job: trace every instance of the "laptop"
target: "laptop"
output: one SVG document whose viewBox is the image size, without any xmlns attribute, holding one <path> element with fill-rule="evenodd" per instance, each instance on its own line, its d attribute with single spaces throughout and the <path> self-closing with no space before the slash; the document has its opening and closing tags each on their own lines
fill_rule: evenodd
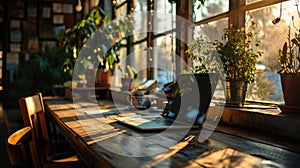
<svg viewBox="0 0 300 168">
<path fill-rule="evenodd" d="M 212 84 L 210 80 L 218 80 L 209 76 L 202 77 L 194 76 L 191 74 L 185 74 L 183 75 L 179 75 L 176 82 L 164 87 L 166 91 L 171 92 L 171 96 L 168 98 L 168 102 L 167 104 L 160 114 L 152 115 L 120 117 L 117 117 L 116 120 L 121 123 L 136 129 L 143 131 L 162 131 L 168 129 L 176 129 L 197 128 L 201 128 L 206 118 L 206 114 L 213 94 L 216 86 Z M 199 92 L 195 92 L 196 89 Z"/>
</svg>

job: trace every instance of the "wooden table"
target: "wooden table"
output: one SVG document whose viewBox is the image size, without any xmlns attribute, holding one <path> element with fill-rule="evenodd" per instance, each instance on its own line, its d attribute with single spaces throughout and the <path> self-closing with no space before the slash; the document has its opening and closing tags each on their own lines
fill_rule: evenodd
<svg viewBox="0 0 300 168">
<path fill-rule="evenodd" d="M 97 86 L 95 87 L 70 87 L 66 88 L 66 96 L 70 98 L 74 96 L 79 97 L 90 98 L 97 95 L 97 92 L 102 91 L 106 92 L 106 96 L 105 97 L 106 99 L 110 99 L 110 86 Z M 77 93 L 79 95 L 73 95 L 73 92 Z"/>
<path fill-rule="evenodd" d="M 277 164 L 246 153 L 258 155 L 266 152 L 267 149 L 275 148 L 237 136 L 215 131 L 209 138 L 203 142 L 199 142 L 198 138 L 200 130 L 191 130 L 178 142 L 174 140 L 173 136 L 176 136 L 176 131 L 171 134 L 162 135 L 156 132 L 143 133 L 129 128 L 115 121 L 116 116 L 136 115 L 131 110 L 117 114 L 111 112 L 116 111 L 112 102 L 108 101 L 92 102 L 84 100 L 73 103 L 71 100 L 66 100 L 46 99 L 45 104 L 48 111 L 64 135 L 90 167 L 128 167 L 132 168 L 137 167 L 248 167 L 259 167 L 268 164 Z M 148 155 L 147 151 L 153 152 L 162 151 L 153 155 Z M 152 136 L 156 137 L 157 141 L 153 140 Z M 135 139 L 130 139 L 130 137 L 138 137 Z M 144 111 L 141 113 L 146 113 L 150 111 Z M 281 164 L 289 164 L 283 162 Z M 142 139 L 142 144 L 139 140 Z M 142 157 L 135 157 L 138 155 Z"/>
</svg>

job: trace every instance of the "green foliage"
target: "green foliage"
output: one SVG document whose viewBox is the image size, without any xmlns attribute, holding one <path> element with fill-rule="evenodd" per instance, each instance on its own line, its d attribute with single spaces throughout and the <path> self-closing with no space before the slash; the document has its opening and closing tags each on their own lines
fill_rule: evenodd
<svg viewBox="0 0 300 168">
<path fill-rule="evenodd" d="M 279 61 L 281 64 L 281 69 L 279 72 L 279 73 L 284 74 L 299 74 L 300 72 L 300 65 L 299 67 L 300 61 L 300 32 L 296 32 L 294 35 L 294 37 L 291 36 L 291 27 L 289 26 L 288 34 L 287 36 L 288 42 L 285 42 L 283 46 L 282 50 L 279 50 Z"/>
<path fill-rule="evenodd" d="M 137 70 L 133 67 L 131 65 L 127 65 L 125 69 L 125 66 L 123 69 L 122 65 L 119 65 L 118 68 L 121 72 L 122 73 L 122 77 L 124 78 L 128 78 L 129 77 L 133 79 L 136 79 L 137 77 Z"/>
<path fill-rule="evenodd" d="M 257 31 L 256 30 L 257 25 L 252 21 L 250 25 L 247 29 L 243 28 L 235 28 L 231 25 L 227 28 L 224 29 L 224 34 L 222 38 L 224 41 L 224 43 L 216 40 L 214 44 L 220 54 L 221 60 L 223 64 L 223 67 L 225 71 L 227 80 L 236 81 L 244 81 L 248 83 L 254 82 L 255 76 L 257 57 L 261 56 L 262 52 L 258 50 L 260 43 L 256 38 Z"/>
<path fill-rule="evenodd" d="M 218 54 L 216 53 L 216 49 L 212 43 L 206 40 L 204 36 L 200 36 L 191 42 L 188 46 L 189 49 L 185 51 L 185 56 L 187 56 L 192 62 L 192 69 L 191 69 L 193 73 L 208 73 L 219 72 L 219 68 L 218 64 L 217 59 Z"/>
<path fill-rule="evenodd" d="M 25 62 L 21 68 L 23 70 L 18 73 L 18 77 L 16 79 L 16 85 L 19 92 L 25 94 L 29 94 L 33 93 L 37 91 L 41 91 L 45 95 L 52 95 L 52 86 L 56 84 L 62 84 L 66 81 L 71 79 L 71 74 L 66 72 L 64 64 L 66 61 L 66 54 L 56 47 L 51 47 L 45 46 L 45 52 L 40 54 L 36 54 L 30 55 L 30 59 Z"/>
<path fill-rule="evenodd" d="M 58 39 L 63 50 L 70 56 L 68 62 L 74 65 L 77 59 L 78 53 L 83 47 L 87 40 L 93 37 L 94 33 L 99 30 L 101 35 L 105 35 L 105 37 L 100 37 L 102 38 L 99 44 L 99 48 L 97 49 L 97 53 L 93 53 L 101 58 L 86 60 L 81 60 L 85 66 L 89 61 L 94 60 L 100 61 L 100 68 L 107 70 L 114 70 L 114 64 L 120 62 L 119 55 L 119 49 L 124 46 L 120 43 L 124 38 L 125 34 L 132 30 L 132 27 L 129 21 L 123 21 L 119 20 L 118 23 L 112 23 L 108 24 L 109 26 L 105 25 L 110 21 L 110 18 L 103 12 L 101 8 L 93 9 L 89 14 L 87 14 L 84 18 L 71 28 L 59 33 Z M 104 50 L 107 50 L 107 52 L 103 53 Z M 90 47 L 89 45 L 84 47 Z M 97 68 L 99 66 L 93 66 Z"/>
<path fill-rule="evenodd" d="M 101 10 L 99 9 L 94 9 L 75 25 L 71 28 L 64 31 L 61 31 L 58 36 L 58 40 L 59 40 L 66 53 L 73 53 L 74 47 L 78 52 L 80 48 L 81 48 L 88 38 L 90 38 L 97 29 L 101 26 L 109 21 L 109 17 L 104 15 L 101 15 Z"/>
</svg>

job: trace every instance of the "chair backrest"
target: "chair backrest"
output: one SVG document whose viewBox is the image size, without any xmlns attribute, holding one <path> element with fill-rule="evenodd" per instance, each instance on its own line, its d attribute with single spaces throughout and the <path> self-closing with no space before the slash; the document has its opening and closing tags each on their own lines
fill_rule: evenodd
<svg viewBox="0 0 300 168">
<path fill-rule="evenodd" d="M 37 93 L 31 96 L 19 99 L 19 103 L 22 114 L 23 121 L 25 126 L 30 126 L 33 130 L 33 137 L 35 137 L 36 146 L 37 146 L 39 150 L 43 150 L 38 153 L 40 153 L 44 154 L 44 158 L 52 152 L 51 149 L 51 143 L 50 143 L 46 120 L 44 106 L 43 102 L 42 95 L 41 93 Z"/>
<path fill-rule="evenodd" d="M 25 127 L 21 129 L 20 129 L 9 136 L 7 140 L 6 141 L 6 146 L 10 162 L 13 166 L 19 166 L 30 167 L 31 163 L 29 160 L 30 157 L 27 156 L 28 152 L 27 153 L 25 147 L 29 145 L 28 144 L 32 143 L 32 128 L 30 127 Z M 34 160 L 34 163 L 35 167 L 39 167 L 39 160 Z M 32 157 L 35 158 L 34 155 L 38 154 L 37 153 L 37 151 L 31 151 Z"/>
</svg>

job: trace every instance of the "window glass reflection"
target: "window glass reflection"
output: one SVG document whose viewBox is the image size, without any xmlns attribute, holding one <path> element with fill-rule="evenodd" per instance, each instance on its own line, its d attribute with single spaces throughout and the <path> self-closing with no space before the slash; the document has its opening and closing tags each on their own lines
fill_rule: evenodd
<svg viewBox="0 0 300 168">
<path fill-rule="evenodd" d="M 213 1 L 205 1 L 205 5 L 200 5 L 200 2 L 196 1 L 196 3 L 194 5 L 193 20 L 196 22 L 204 19 L 210 17 L 220 14 L 221 14 L 228 11 L 229 9 L 229 0 L 215 0 Z"/>
</svg>

